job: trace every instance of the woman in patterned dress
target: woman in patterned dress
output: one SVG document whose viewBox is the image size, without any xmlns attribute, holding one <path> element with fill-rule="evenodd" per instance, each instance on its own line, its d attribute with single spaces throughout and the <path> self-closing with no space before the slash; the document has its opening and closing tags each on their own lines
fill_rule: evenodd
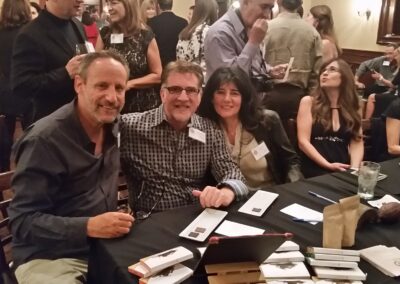
<svg viewBox="0 0 400 284">
<path fill-rule="evenodd" d="M 204 55 L 204 40 L 209 27 L 217 20 L 218 14 L 217 10 L 218 6 L 215 0 L 196 0 L 193 15 L 190 22 L 187 27 L 182 30 L 180 34 L 176 49 L 177 55 L 177 59 L 180 60 L 198 63 L 202 67 L 204 78 L 206 73 L 206 67 Z"/>
<path fill-rule="evenodd" d="M 158 47 L 153 33 L 144 26 L 141 18 L 139 5 L 137 0 L 112 0 L 108 2 L 111 25 L 102 29 L 96 45 L 96 50 L 109 49 L 115 50 L 125 57 L 130 67 L 130 75 L 127 87 L 125 105 L 121 113 L 142 112 L 156 107 L 161 103 L 159 95 L 159 86 L 162 67 Z"/>
</svg>

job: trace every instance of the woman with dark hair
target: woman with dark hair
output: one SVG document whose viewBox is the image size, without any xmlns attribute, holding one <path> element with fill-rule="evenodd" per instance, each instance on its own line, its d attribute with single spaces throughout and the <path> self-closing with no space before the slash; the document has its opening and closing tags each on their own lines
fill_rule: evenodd
<svg viewBox="0 0 400 284">
<path fill-rule="evenodd" d="M 338 43 L 334 29 L 334 23 L 331 9 L 326 5 L 318 5 L 311 8 L 309 13 L 306 19 L 309 23 L 313 25 L 319 33 L 321 37 L 322 41 L 323 62 L 327 62 L 334 58 L 336 58 L 341 54 L 341 50 Z"/>
<path fill-rule="evenodd" d="M 214 0 L 196 0 L 191 20 L 189 24 L 183 29 L 179 35 L 179 40 L 176 47 L 177 59 L 185 61 L 194 62 L 202 66 L 204 78 L 206 74 L 206 67 L 204 53 L 204 41 L 209 28 L 217 19 L 218 15 L 218 3 Z"/>
<path fill-rule="evenodd" d="M 95 47 L 97 40 L 97 38 L 99 34 L 97 26 L 94 19 L 92 17 L 90 12 L 88 11 L 84 11 L 82 14 L 82 21 L 81 21 L 84 27 L 85 33 L 89 42 L 91 42 Z"/>
<path fill-rule="evenodd" d="M 249 187 L 254 189 L 280 183 L 297 181 L 302 177 L 299 164 L 299 159 L 288 139 L 277 113 L 270 110 L 263 110 L 248 75 L 242 69 L 235 67 L 223 67 L 216 70 L 209 79 L 205 87 L 201 103 L 199 107 L 199 114 L 216 122 L 224 132 L 227 144 L 233 158 L 238 164 L 248 183 Z"/>
<path fill-rule="evenodd" d="M 130 72 L 130 76 L 127 85 L 127 91 L 125 97 L 125 105 L 121 113 L 141 112 L 158 107 L 161 103 L 159 92 L 159 86 L 162 68 L 158 47 L 153 32 L 147 29 L 143 23 L 140 14 L 140 8 L 137 0 L 113 0 L 107 2 L 109 9 L 110 18 L 111 25 L 101 29 L 96 46 L 96 50 L 111 49 L 123 55 L 129 64 Z"/>
<path fill-rule="evenodd" d="M 35 2 L 29 2 L 30 6 L 31 16 L 32 20 L 36 18 L 39 14 L 41 10 L 41 7 Z"/>
<path fill-rule="evenodd" d="M 334 59 L 322 65 L 320 72 L 319 86 L 314 95 L 303 97 L 300 103 L 297 119 L 297 128 L 299 148 L 302 152 L 302 170 L 305 177 L 310 177 L 336 171 L 344 171 L 351 167 L 358 168 L 363 157 L 363 143 L 362 136 L 360 103 L 355 86 L 353 74 L 349 65 L 343 59 Z"/>
<path fill-rule="evenodd" d="M 0 100 L 0 114 L 5 116 L 5 127 L 1 130 L 0 153 L 0 172 L 3 171 L 9 170 L 10 162 L 10 153 L 15 129 L 16 117 L 25 113 L 30 103 L 11 95 L 10 82 L 11 60 L 14 41 L 21 27 L 23 26 L 31 20 L 31 14 L 29 2 L 26 0 L 4 0 L 0 14 Z"/>
</svg>

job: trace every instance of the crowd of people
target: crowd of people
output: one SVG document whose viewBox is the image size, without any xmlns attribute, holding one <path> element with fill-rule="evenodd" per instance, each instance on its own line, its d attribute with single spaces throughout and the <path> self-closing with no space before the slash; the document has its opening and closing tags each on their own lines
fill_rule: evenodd
<svg viewBox="0 0 400 284">
<path fill-rule="evenodd" d="M 358 168 L 364 156 L 362 123 L 363 113 L 358 89 L 367 88 L 359 81 L 368 70 L 376 80 L 376 87 L 364 91 L 370 95 L 368 111 L 376 116 L 385 115 L 388 132 L 388 153 L 400 156 L 400 103 L 398 99 L 400 54 L 398 45 L 389 45 L 385 56 L 362 63 L 354 77 L 351 67 L 340 56 L 342 52 L 336 37 L 331 9 L 326 4 L 312 7 L 303 20 L 302 0 L 240 0 L 240 7 L 233 6 L 218 20 L 218 3 L 214 0 L 195 0 L 187 20 L 172 12 L 173 0 L 109 0 L 100 15 L 97 6 L 84 7 L 84 0 L 47 0 L 45 9 L 25 0 L 4 0 L 0 16 L 0 76 L 1 110 L 5 123 L 1 136 L 1 171 L 9 170 L 16 118 L 21 118 L 24 133 L 14 144 L 12 159 L 16 164 L 12 185 L 15 195 L 10 206 L 10 221 L 13 237 L 13 258 L 19 283 L 71 283 L 85 283 L 87 274 L 87 257 L 90 238 L 113 238 L 123 236 L 130 231 L 136 219 L 147 219 L 152 213 L 197 203 L 203 207 L 226 207 L 233 202 L 246 199 L 249 192 L 332 172 Z M 128 184 L 129 205 L 133 215 L 117 212 L 117 182 L 121 170 Z M 390 97 L 384 107 L 377 107 L 381 94 Z M 297 126 L 295 140 L 288 132 L 293 121 Z M 272 9 L 276 2 L 280 12 L 272 19 Z"/>
</svg>

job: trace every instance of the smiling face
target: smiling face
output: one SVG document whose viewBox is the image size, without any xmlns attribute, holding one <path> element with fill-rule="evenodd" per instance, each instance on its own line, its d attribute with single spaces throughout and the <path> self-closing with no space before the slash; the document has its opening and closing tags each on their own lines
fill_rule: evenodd
<svg viewBox="0 0 400 284">
<path fill-rule="evenodd" d="M 172 71 L 163 85 L 160 92 L 164 110 L 168 121 L 171 126 L 176 129 L 179 130 L 183 129 L 189 122 L 192 115 L 196 112 L 201 100 L 201 93 L 199 79 L 192 73 L 180 73 Z M 168 91 L 168 87 L 171 91 L 171 87 L 179 87 L 177 89 L 182 88 L 196 90 L 198 93 L 185 91 L 180 92 Z"/>
<path fill-rule="evenodd" d="M 80 115 L 92 126 L 100 126 L 107 123 L 112 123 L 117 117 L 125 102 L 125 94 L 126 84 L 128 77 L 127 71 L 121 63 L 111 58 L 99 58 L 90 65 L 87 71 L 86 80 L 79 76 L 75 76 L 75 89 L 78 95 L 78 107 Z"/>
<path fill-rule="evenodd" d="M 124 5 L 123 2 L 117 0 L 113 0 L 108 2 L 109 16 L 110 21 L 114 23 L 121 21 L 125 17 L 126 13 L 126 10 Z"/>
<path fill-rule="evenodd" d="M 212 101 L 214 108 L 216 112 L 222 120 L 232 118 L 239 118 L 239 113 L 241 106 L 242 101 L 242 97 L 236 86 L 233 82 L 227 82 L 229 83 L 224 83 L 214 92 Z"/>
<path fill-rule="evenodd" d="M 320 76 L 320 84 L 321 88 L 339 88 L 341 83 L 341 75 L 338 63 L 337 61 L 334 61 L 327 65 L 323 71 Z"/>
<path fill-rule="evenodd" d="M 149 6 L 146 10 L 146 15 L 147 19 L 154 18 L 152 17 L 156 16 L 156 10 L 154 5 Z"/>
</svg>

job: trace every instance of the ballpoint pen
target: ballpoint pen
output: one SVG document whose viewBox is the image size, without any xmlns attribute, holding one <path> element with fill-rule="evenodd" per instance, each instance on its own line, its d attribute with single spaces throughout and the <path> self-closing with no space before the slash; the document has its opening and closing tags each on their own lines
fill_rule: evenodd
<svg viewBox="0 0 400 284">
<path fill-rule="evenodd" d="M 297 222 L 302 222 L 306 223 L 311 222 L 323 222 L 323 220 L 309 219 L 296 218 L 292 218 L 292 221 Z"/>
<path fill-rule="evenodd" d="M 323 196 L 312 191 L 308 191 L 309 194 L 313 196 L 324 200 L 329 202 L 333 204 L 338 203 L 333 200 Z"/>
</svg>

